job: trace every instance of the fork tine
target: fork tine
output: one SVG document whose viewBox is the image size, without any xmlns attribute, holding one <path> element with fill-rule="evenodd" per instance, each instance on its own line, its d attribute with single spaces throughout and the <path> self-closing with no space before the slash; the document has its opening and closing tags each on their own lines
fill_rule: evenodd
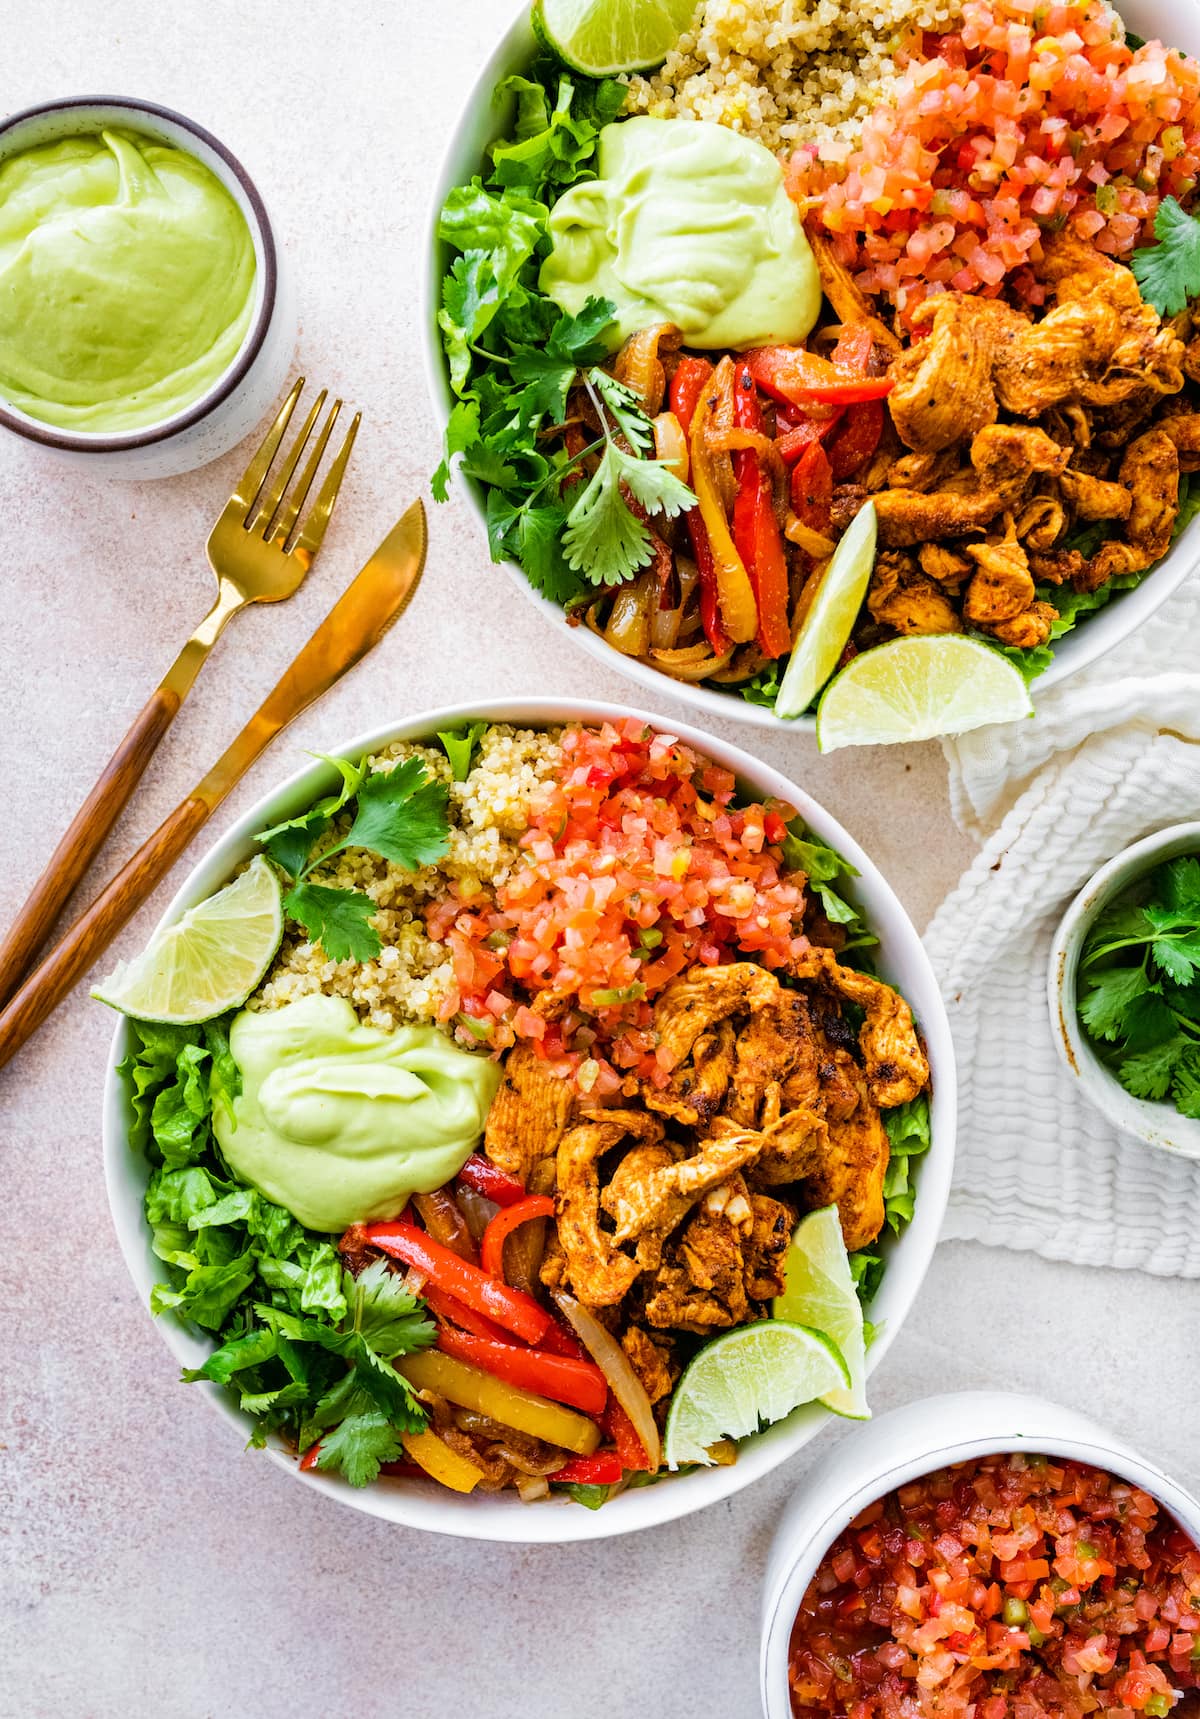
<svg viewBox="0 0 1200 1719">
<path fill-rule="evenodd" d="M 233 500 L 244 509 L 247 523 L 253 509 L 305 383 L 305 379 L 302 375 L 297 380 L 263 441 L 239 480 Z"/>
<path fill-rule="evenodd" d="M 272 535 L 271 526 L 287 487 L 298 467 L 327 396 L 327 390 L 322 389 L 296 438 L 289 456 L 285 459 L 276 475 L 265 489 L 252 521 L 246 527 L 267 539 Z"/>
<path fill-rule="evenodd" d="M 356 413 L 345 438 L 319 493 L 316 503 L 307 517 L 291 553 L 311 562 L 320 548 L 339 490 L 361 420 L 361 413 Z"/>
<path fill-rule="evenodd" d="M 269 540 L 282 550 L 292 532 L 315 478 L 343 404 L 340 398 L 335 400 L 332 408 L 307 461 L 301 476 L 279 511 L 276 524 Z"/>
</svg>

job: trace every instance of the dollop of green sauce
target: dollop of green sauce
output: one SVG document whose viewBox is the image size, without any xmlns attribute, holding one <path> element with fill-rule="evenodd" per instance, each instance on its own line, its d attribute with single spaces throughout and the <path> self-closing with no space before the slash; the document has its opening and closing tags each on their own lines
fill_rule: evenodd
<svg viewBox="0 0 1200 1719">
<path fill-rule="evenodd" d="M 231 1102 L 215 1106 L 212 1126 L 229 1168 L 314 1231 L 340 1231 L 349 1224 L 397 1217 L 413 1193 L 433 1191 L 457 1174 L 480 1137 L 501 1077 L 497 1063 L 460 1049 L 435 1026 L 406 1026 L 387 1033 L 361 1024 L 347 1000 L 316 993 L 272 1011 L 238 1013 L 231 1026 L 230 1049 L 242 1076 L 242 1092 Z"/>
<path fill-rule="evenodd" d="M 600 133 L 597 179 L 571 188 L 555 204 L 548 222 L 553 247 L 539 274 L 541 289 L 570 314 L 578 314 L 589 296 L 608 298 L 618 306 L 614 345 L 638 330 L 662 321 L 676 323 L 689 347 L 744 350 L 755 345 L 801 342 L 815 325 L 822 301 L 819 276 L 796 206 L 787 195 L 779 162 L 763 145 L 713 122 L 636 117 L 608 124 Z"/>
<path fill-rule="evenodd" d="M 197 158 L 144 136 L 108 130 L 29 149 L 0 163 L 0 395 L 33 418 L 74 431 L 119 433 L 166 421 L 198 400 L 233 362 L 243 344 L 254 310 L 256 265 L 253 242 L 244 214 L 222 184 Z"/>
</svg>

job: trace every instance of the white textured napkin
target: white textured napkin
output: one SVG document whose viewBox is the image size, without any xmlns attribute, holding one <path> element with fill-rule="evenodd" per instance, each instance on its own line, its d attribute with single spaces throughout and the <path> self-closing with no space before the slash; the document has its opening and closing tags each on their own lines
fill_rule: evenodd
<svg viewBox="0 0 1200 1719">
<path fill-rule="evenodd" d="M 1200 673 L 1163 672 L 1168 664 L 1200 668 L 1200 576 L 1194 576 L 1138 633 L 1088 671 L 1039 699 L 1037 721 L 988 729 L 946 743 L 955 821 L 984 840 L 984 850 L 936 915 L 925 937 L 949 1010 L 960 1071 L 959 1155 L 944 1236 L 1026 1249 L 1073 1263 L 1136 1268 L 1163 1275 L 1200 1276 L 1200 1167 L 1119 1135 L 1081 1096 L 1058 1059 L 1045 994 L 1051 936 L 1068 903 L 1098 867 L 1136 839 L 1170 823 L 1200 816 Z"/>
</svg>

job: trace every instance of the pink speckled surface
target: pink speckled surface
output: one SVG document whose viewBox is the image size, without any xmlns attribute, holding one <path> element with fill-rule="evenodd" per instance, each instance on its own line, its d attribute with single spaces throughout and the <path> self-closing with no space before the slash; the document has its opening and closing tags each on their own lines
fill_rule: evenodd
<svg viewBox="0 0 1200 1719">
<path fill-rule="evenodd" d="M 0 1080 L 0 1714 L 28 1718 L 333 1714 L 380 1719 L 405 1711 L 481 1714 L 490 1719 L 742 1718 L 756 1712 L 757 1604 L 763 1557 L 781 1501 L 803 1479 L 808 1453 L 762 1485 L 692 1521 L 596 1548 L 494 1549 L 386 1528 L 315 1498 L 239 1447 L 229 1428 L 175 1380 L 173 1362 L 136 1302 L 108 1225 L 99 1158 L 99 1095 L 111 1020 L 77 995 Z M 242 616 L 209 666 L 112 843 L 123 856 L 154 827 L 225 744 L 437 459 L 418 358 L 414 287 L 428 190 L 457 96 L 510 10 L 494 0 L 366 0 L 351 10 L 327 0 L 209 0 L 202 6 L 45 0 L 4 29 L 4 103 L 99 91 L 140 94 L 182 108 L 226 140 L 259 181 L 299 275 L 302 368 L 362 407 L 367 418 L 339 517 L 308 587 L 288 606 Z M 201 543 L 245 452 L 193 477 L 151 485 L 95 484 L 0 442 L 0 717 L 5 773 L 0 922 L 14 910 L 111 748 L 209 599 Z M 1197 1328 L 1200 1287 L 1046 1265 L 1032 1258 L 958 1244 L 941 1250 L 917 1307 L 876 1381 L 880 1409 L 930 1391 L 986 1384 L 1027 1388 L 1084 1405 L 1194 1487 L 1200 1480 L 1195 1366 L 1180 1367 L 1178 1332 Z M 492 572 L 464 507 L 437 510 L 428 571 L 415 605 L 378 652 L 263 760 L 213 824 L 214 836 L 301 757 L 392 715 L 460 697 L 532 691 L 642 700 L 541 621 L 507 580 Z M 945 812 L 945 769 L 937 748 L 819 760 L 810 744 L 728 727 L 728 734 L 801 778 L 869 847 L 921 923 L 971 856 Z M 172 886 L 166 885 L 118 945 L 136 949 Z"/>
</svg>

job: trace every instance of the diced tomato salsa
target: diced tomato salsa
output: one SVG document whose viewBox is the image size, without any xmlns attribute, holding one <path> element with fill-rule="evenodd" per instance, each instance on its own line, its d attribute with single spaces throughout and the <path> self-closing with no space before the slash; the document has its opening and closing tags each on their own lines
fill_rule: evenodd
<svg viewBox="0 0 1200 1719">
<path fill-rule="evenodd" d="M 669 1073 L 657 1064 L 650 1024 L 652 999 L 671 979 L 695 963 L 714 965 L 746 956 L 776 969 L 808 945 L 802 933 L 804 879 L 785 869 L 780 848 L 794 808 L 775 802 L 735 805 L 735 778 L 670 736 L 634 721 L 564 731 L 562 767 L 531 809 L 531 825 L 521 838 L 522 862 L 495 892 L 440 901 L 427 911 L 428 933 L 451 950 L 457 983 L 443 1010 L 466 1042 L 501 1049 L 523 1037 L 573 1073 L 582 1090 L 611 1095 L 629 1075 L 665 1084 Z"/>
<path fill-rule="evenodd" d="M 949 1467 L 900 1488 L 866 1509 L 828 1550 L 802 1602 L 792 1637 L 790 1671 L 794 1711 L 867 1719 L 963 1714 L 969 1719 L 1078 1719 L 1093 1713 L 1112 1719 L 1142 1713 L 1162 1719 L 1186 1691 L 1200 1687 L 1200 1551 L 1146 1492 L 1088 1465 L 1036 1456 L 1003 1454 Z"/>
</svg>

